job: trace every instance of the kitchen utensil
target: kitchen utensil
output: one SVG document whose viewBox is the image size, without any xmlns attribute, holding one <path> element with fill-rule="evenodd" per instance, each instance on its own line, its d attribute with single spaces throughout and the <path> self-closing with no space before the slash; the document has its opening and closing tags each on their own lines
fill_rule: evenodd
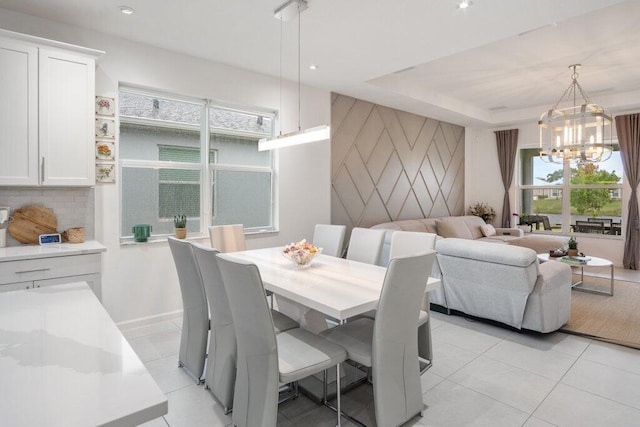
<svg viewBox="0 0 640 427">
<path fill-rule="evenodd" d="M 16 210 L 13 214 L 9 223 L 8 230 L 11 236 L 20 243 L 31 244 L 38 244 L 40 234 L 48 234 L 57 233 L 57 219 L 53 211 L 43 206 L 29 205 Z"/>
<path fill-rule="evenodd" d="M 152 226 L 148 224 L 137 224 L 132 227 L 132 231 L 134 236 L 134 240 L 137 242 L 146 242 L 152 231 Z"/>
</svg>

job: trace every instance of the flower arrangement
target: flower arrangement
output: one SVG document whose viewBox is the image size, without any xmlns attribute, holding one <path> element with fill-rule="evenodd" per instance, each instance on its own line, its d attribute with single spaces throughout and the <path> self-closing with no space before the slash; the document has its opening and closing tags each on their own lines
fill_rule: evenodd
<svg viewBox="0 0 640 427">
<path fill-rule="evenodd" d="M 487 223 L 491 222 L 495 218 L 496 214 L 495 210 L 486 203 L 482 202 L 479 202 L 474 205 L 470 206 L 469 209 L 470 214 L 476 216 L 480 217 Z"/>
<path fill-rule="evenodd" d="M 299 266 L 308 266 L 317 255 L 322 252 L 322 248 L 315 247 L 304 239 L 303 240 L 287 245 L 282 252 L 285 257 L 286 257 Z"/>
</svg>

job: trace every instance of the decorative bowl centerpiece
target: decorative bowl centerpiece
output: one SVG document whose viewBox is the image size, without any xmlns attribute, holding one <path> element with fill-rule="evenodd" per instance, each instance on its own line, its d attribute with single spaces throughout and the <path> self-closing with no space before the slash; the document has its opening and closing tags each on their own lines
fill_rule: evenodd
<svg viewBox="0 0 640 427">
<path fill-rule="evenodd" d="M 317 248 L 304 239 L 303 240 L 287 245 L 282 252 L 283 255 L 298 266 L 303 267 L 309 266 L 311 262 L 316 256 L 322 252 L 322 248 Z"/>
</svg>

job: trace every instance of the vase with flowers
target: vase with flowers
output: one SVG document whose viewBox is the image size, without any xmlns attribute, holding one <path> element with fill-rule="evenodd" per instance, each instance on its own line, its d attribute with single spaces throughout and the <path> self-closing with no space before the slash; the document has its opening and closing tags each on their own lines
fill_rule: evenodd
<svg viewBox="0 0 640 427">
<path fill-rule="evenodd" d="M 282 251 L 283 255 L 299 267 L 308 267 L 316 256 L 322 252 L 322 248 L 316 247 L 304 239 L 303 240 L 289 244 Z"/>
<path fill-rule="evenodd" d="M 469 211 L 471 215 L 477 216 L 482 218 L 486 222 L 484 223 L 489 223 L 495 218 L 496 214 L 495 210 L 490 206 L 486 203 L 482 202 L 475 203 L 477 204 L 469 206 Z"/>
</svg>

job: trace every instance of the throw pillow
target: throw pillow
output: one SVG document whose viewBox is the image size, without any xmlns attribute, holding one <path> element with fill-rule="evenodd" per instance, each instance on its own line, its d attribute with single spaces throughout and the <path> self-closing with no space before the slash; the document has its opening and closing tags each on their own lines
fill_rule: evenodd
<svg viewBox="0 0 640 427">
<path fill-rule="evenodd" d="M 480 229 L 483 235 L 483 236 L 488 237 L 494 236 L 497 234 L 495 229 L 492 225 L 488 224 L 480 225 Z"/>
</svg>

